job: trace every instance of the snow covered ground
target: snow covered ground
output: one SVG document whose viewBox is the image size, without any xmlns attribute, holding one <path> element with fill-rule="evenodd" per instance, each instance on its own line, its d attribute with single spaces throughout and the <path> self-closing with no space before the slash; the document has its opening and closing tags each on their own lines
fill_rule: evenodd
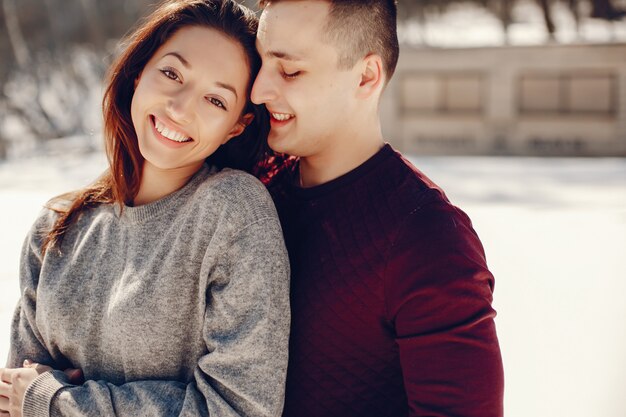
<svg viewBox="0 0 626 417">
<path fill-rule="evenodd" d="M 497 324 L 506 370 L 506 416 L 511 417 L 624 417 L 626 413 L 626 301 L 626 159 L 462 158 L 410 158 L 419 167 L 445 188 L 451 200 L 468 212 L 485 245 L 490 266 L 496 276 L 495 306 L 498 311 Z M 97 176 L 105 166 L 104 156 L 97 153 L 74 153 L 65 151 L 49 157 L 40 156 L 0 163 L 0 324 L 0 357 L 6 357 L 11 313 L 19 295 L 17 277 L 19 252 L 23 238 L 43 203 L 56 194 L 81 186 Z"/>
</svg>

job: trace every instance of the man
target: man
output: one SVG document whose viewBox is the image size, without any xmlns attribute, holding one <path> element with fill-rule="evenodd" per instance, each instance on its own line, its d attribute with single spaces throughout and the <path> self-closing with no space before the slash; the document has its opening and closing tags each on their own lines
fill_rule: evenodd
<svg viewBox="0 0 626 417">
<path fill-rule="evenodd" d="M 280 0 L 262 2 L 263 11 L 256 42 L 264 63 L 252 89 L 252 101 L 265 104 L 271 115 L 270 145 L 275 151 L 299 157 L 299 162 L 287 166 L 273 177 L 269 186 L 281 218 L 292 267 L 292 329 L 284 417 L 502 416 L 503 370 L 491 304 L 494 281 L 486 266 L 483 248 L 466 215 L 448 202 L 443 192 L 383 140 L 378 114 L 379 98 L 394 71 L 398 56 L 395 1 L 389 0 Z"/>
</svg>

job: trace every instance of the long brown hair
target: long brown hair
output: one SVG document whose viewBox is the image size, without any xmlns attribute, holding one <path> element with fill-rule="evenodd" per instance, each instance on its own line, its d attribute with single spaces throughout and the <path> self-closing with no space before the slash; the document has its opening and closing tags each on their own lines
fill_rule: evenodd
<svg viewBox="0 0 626 417">
<path fill-rule="evenodd" d="M 215 29 L 238 42 L 244 50 L 250 70 L 247 94 L 249 99 L 252 84 L 261 66 L 261 61 L 255 46 L 255 42 L 258 20 L 251 10 L 231 0 L 170 0 L 164 2 L 135 29 L 125 40 L 125 48 L 112 64 L 108 73 L 103 102 L 105 148 L 109 162 L 109 169 L 91 185 L 78 191 L 53 199 L 49 207 L 59 214 L 53 227 L 44 238 L 43 251 L 52 246 L 59 246 L 66 231 L 78 218 L 83 211 L 104 204 L 118 203 L 121 207 L 132 202 L 138 192 L 144 160 L 139 150 L 136 133 L 132 122 L 130 110 L 135 81 L 158 48 L 162 45 L 180 28 L 188 26 L 200 26 Z M 243 113 L 254 113 L 254 119 L 241 135 L 228 141 L 207 158 L 208 162 L 221 168 L 228 167 L 252 172 L 271 152 L 267 146 L 267 135 L 269 131 L 269 122 L 267 112 L 264 107 L 255 105 L 248 99 Z M 59 208 L 55 201 L 70 199 L 69 207 Z"/>
</svg>

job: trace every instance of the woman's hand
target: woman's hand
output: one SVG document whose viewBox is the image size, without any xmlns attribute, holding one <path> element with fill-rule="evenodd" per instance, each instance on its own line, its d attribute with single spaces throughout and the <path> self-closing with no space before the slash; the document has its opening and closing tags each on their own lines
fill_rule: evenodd
<svg viewBox="0 0 626 417">
<path fill-rule="evenodd" d="M 26 390 L 30 384 L 41 374 L 53 368 L 44 365 L 32 363 L 26 359 L 23 368 L 9 369 L 0 369 L 0 417 L 22 417 L 22 406 Z"/>
</svg>

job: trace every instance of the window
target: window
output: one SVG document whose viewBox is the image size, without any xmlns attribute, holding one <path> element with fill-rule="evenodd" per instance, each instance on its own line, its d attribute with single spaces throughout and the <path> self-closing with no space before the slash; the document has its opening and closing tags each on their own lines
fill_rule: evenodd
<svg viewBox="0 0 626 417">
<path fill-rule="evenodd" d="M 554 74 L 533 74 L 523 75 L 520 80 L 519 109 L 522 114 L 562 114 L 583 115 L 587 114 L 604 115 L 615 115 L 617 85 L 616 76 L 609 74 L 579 73 L 556 73 Z"/>
<path fill-rule="evenodd" d="M 401 98 L 401 109 L 403 114 L 424 113 L 441 113 L 446 114 L 467 113 L 475 114 L 483 112 L 484 88 L 483 74 L 461 72 L 455 73 L 433 73 L 415 73 L 406 75 L 400 80 Z"/>
</svg>

